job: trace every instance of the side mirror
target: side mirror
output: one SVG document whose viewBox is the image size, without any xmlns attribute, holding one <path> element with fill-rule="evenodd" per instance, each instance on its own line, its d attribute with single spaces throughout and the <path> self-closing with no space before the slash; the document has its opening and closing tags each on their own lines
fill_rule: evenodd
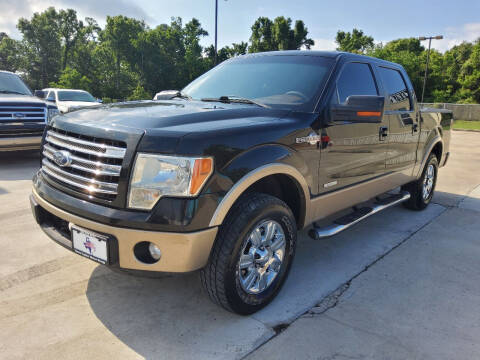
<svg viewBox="0 0 480 360">
<path fill-rule="evenodd" d="M 38 97 L 39 98 L 44 99 L 46 95 L 46 92 L 45 92 L 41 90 L 35 90 L 34 92 L 34 96 Z"/>
<path fill-rule="evenodd" d="M 97 102 L 101 104 L 102 102 L 103 104 L 103 100 L 99 98 L 97 98 L 96 101 Z"/>
<path fill-rule="evenodd" d="M 356 95 L 354 96 L 349 96 L 344 104 L 332 104 L 330 108 L 330 121 L 342 121 L 364 123 L 380 123 L 382 120 L 384 109 L 385 98 L 382 96 Z"/>
<path fill-rule="evenodd" d="M 170 100 L 177 96 L 178 96 L 179 92 L 178 90 L 165 90 L 158 93 L 154 96 L 153 100 Z"/>
</svg>

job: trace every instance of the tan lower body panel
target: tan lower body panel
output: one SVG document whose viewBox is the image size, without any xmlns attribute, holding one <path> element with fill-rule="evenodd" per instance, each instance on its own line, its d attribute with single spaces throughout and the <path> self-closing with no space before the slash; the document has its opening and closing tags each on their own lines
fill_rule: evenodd
<svg viewBox="0 0 480 360">
<path fill-rule="evenodd" d="M 119 255 L 119 264 L 121 268 L 130 269 L 163 272 L 188 272 L 200 269 L 206 265 L 218 230 L 217 226 L 206 230 L 190 233 L 176 233 L 149 231 L 125 228 L 115 227 L 95 222 L 69 213 L 56 207 L 43 199 L 33 190 L 34 197 L 38 204 L 47 211 L 64 220 L 87 229 L 115 236 L 118 241 Z M 137 260 L 133 253 L 133 249 L 136 244 L 142 241 L 146 241 L 151 242 L 158 246 L 162 253 L 161 259 L 156 264 L 146 264 Z"/>
<path fill-rule="evenodd" d="M 30 137 L 6 138 L 0 139 L 0 151 L 8 151 L 29 150 L 35 150 L 40 149 L 40 147 L 42 136 L 32 136 Z"/>
<path fill-rule="evenodd" d="M 321 219 L 358 204 L 369 200 L 374 197 L 396 188 L 413 180 L 411 174 L 411 168 L 403 172 L 399 172 L 387 175 L 349 187 L 317 197 L 311 200 L 308 208 L 305 227 L 313 222 Z"/>
</svg>

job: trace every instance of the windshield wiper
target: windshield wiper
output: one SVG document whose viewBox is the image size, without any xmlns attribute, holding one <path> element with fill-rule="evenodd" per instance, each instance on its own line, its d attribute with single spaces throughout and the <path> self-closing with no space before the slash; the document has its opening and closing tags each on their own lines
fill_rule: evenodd
<svg viewBox="0 0 480 360">
<path fill-rule="evenodd" d="M 232 96 L 221 96 L 218 98 L 202 98 L 201 101 L 210 102 L 234 103 L 252 104 L 255 105 L 265 108 L 270 108 L 270 107 L 262 103 L 246 98 L 238 96 L 230 95 Z"/>
<path fill-rule="evenodd" d="M 15 91 L 9 90 L 0 90 L 0 93 L 11 94 L 16 94 L 25 95 L 29 95 L 27 94 Z"/>
<path fill-rule="evenodd" d="M 172 99 L 175 98 L 179 98 L 187 100 L 192 100 L 192 98 L 190 96 L 179 91 L 172 97 Z"/>
</svg>

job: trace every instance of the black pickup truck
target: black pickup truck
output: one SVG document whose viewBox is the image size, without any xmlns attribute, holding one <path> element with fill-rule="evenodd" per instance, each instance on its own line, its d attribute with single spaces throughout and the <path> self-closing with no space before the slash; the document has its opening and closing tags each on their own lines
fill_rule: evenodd
<svg viewBox="0 0 480 360">
<path fill-rule="evenodd" d="M 0 71 L 0 152 L 7 151 L 30 150 L 40 150 L 42 135 L 49 119 L 58 114 L 57 106 L 48 104 L 44 101 L 34 96 L 26 84 L 21 80 L 19 76 L 13 73 L 5 71 Z"/>
<path fill-rule="evenodd" d="M 55 241 L 74 252 L 115 269 L 136 272 L 188 272 L 199 270 L 201 281 L 212 300 L 228 310 L 242 314 L 254 313 L 271 301 L 284 283 L 294 256 L 298 230 L 311 225 L 310 235 L 316 239 L 332 235 L 385 208 L 400 203 L 413 210 L 423 210 L 432 199 L 439 167 L 448 161 L 452 112 L 437 110 L 420 110 L 410 81 L 404 69 L 396 64 L 363 56 L 337 52 L 290 51 L 247 55 L 228 60 L 197 79 L 181 91 L 171 91 L 158 95 L 161 100 L 107 105 L 55 117 L 44 133 L 42 167 L 33 178 L 32 211 L 41 228 Z"/>
</svg>

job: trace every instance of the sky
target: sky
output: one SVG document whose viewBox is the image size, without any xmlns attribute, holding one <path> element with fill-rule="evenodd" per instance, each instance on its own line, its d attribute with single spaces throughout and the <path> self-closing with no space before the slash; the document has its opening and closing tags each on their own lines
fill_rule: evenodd
<svg viewBox="0 0 480 360">
<path fill-rule="evenodd" d="M 280 16 L 290 17 L 293 21 L 300 19 L 304 21 L 309 31 L 309 36 L 315 40 L 315 49 L 328 50 L 335 49 L 334 38 L 338 30 L 351 31 L 354 27 L 363 30 L 365 34 L 372 36 L 376 42 L 385 42 L 399 38 L 435 35 L 443 35 L 445 40 L 434 40 L 431 47 L 444 51 L 463 41 L 472 41 L 480 37 L 480 0 L 439 0 L 435 1 L 411 0 L 382 1 L 378 0 L 338 0 L 334 1 L 314 0 L 218 0 L 219 16 L 218 26 L 219 48 L 234 42 L 247 41 L 251 32 L 250 28 L 256 19 L 261 16 L 273 18 Z M 0 0 L 0 30 L 15 38 L 21 38 L 16 26 L 19 17 L 30 18 L 34 12 L 41 11 L 52 5 L 58 9 L 72 8 L 76 10 L 80 18 L 93 17 L 103 26 L 107 15 L 123 15 L 144 20 L 151 27 L 170 22 L 171 17 L 179 16 L 186 22 L 195 16 L 209 33 L 208 37 L 202 39 L 202 44 L 206 46 L 214 42 L 215 0 L 40 0 Z"/>
</svg>

